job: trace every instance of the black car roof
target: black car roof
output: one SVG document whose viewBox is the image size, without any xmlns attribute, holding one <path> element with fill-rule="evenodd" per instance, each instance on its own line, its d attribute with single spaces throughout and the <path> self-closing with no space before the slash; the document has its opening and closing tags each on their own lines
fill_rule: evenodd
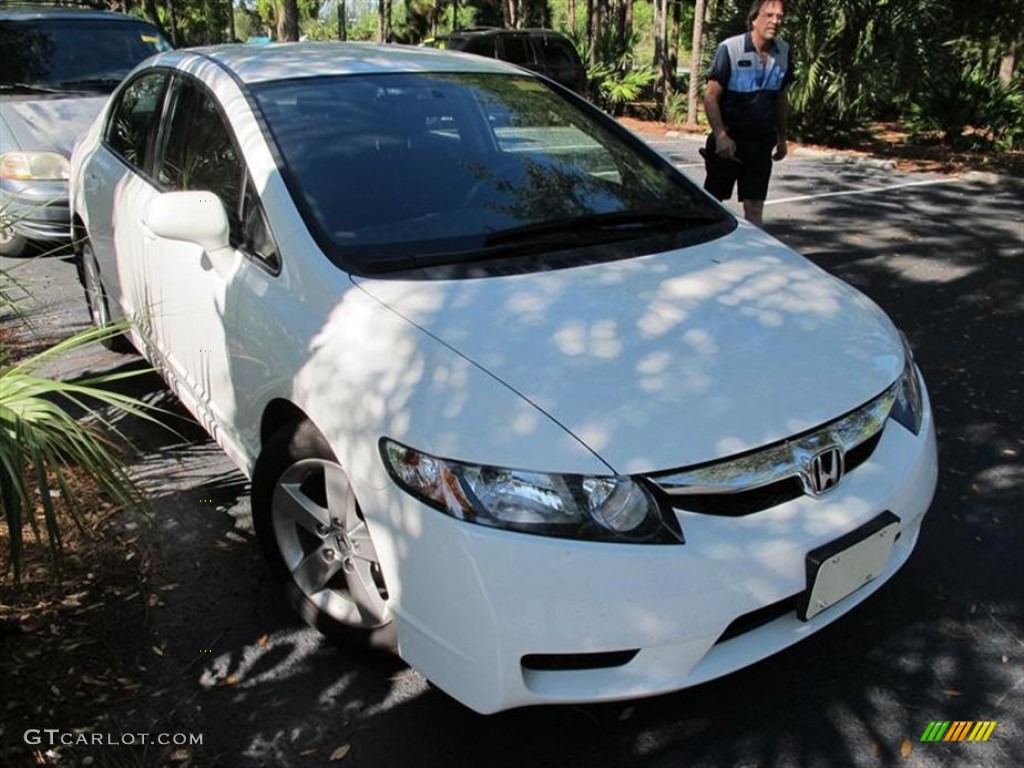
<svg viewBox="0 0 1024 768">
<path fill-rule="evenodd" d="M 79 20 L 106 20 L 122 22 L 133 22 L 150 23 L 142 19 L 113 11 L 81 7 L 55 7 L 24 5 L 12 5 L 0 4 L 0 20 L 8 20 L 21 21 L 51 19 Z"/>
</svg>

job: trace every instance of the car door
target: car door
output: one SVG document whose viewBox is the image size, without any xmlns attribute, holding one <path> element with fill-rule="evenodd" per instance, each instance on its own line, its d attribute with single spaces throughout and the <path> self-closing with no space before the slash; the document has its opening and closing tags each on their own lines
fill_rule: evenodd
<svg viewBox="0 0 1024 768">
<path fill-rule="evenodd" d="M 154 143 L 169 75 L 168 70 L 154 70 L 142 74 L 127 84 L 115 97 L 108 112 L 101 139 L 84 163 L 81 183 L 83 193 L 79 197 L 97 264 L 114 315 L 136 316 L 132 291 L 123 290 L 135 282 L 134 268 L 142 249 L 141 233 L 134 226 L 120 226 L 124 222 L 138 221 L 147 200 L 155 193 L 150 180 Z"/>
<path fill-rule="evenodd" d="M 170 87 L 167 108 L 153 172 L 161 192 L 192 190 L 212 192 L 211 204 L 223 204 L 230 226 L 230 247 L 209 253 L 196 243 L 167 239 L 146 231 L 140 301 L 145 300 L 153 307 L 154 336 L 166 377 L 184 403 L 220 443 L 236 441 L 234 420 L 237 398 L 231 375 L 232 357 L 239 352 L 238 337 L 232 334 L 235 312 L 229 293 L 246 269 L 276 270 L 276 251 L 236 140 L 215 97 L 198 79 L 179 73 Z"/>
</svg>

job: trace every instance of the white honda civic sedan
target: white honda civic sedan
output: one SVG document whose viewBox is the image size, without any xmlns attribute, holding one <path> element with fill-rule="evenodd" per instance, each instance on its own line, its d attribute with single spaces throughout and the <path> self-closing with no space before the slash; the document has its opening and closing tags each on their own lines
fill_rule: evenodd
<svg viewBox="0 0 1024 768">
<path fill-rule="evenodd" d="M 444 691 L 483 714 L 529 704 L 627 699 L 680 689 L 747 666 L 825 627 L 879 589 L 910 557 L 937 481 L 935 433 L 927 394 L 905 338 L 872 301 L 723 208 L 637 138 L 575 95 L 532 73 L 493 60 L 440 51 L 362 44 L 309 43 L 179 50 L 152 57 L 124 82 L 73 154 L 72 206 L 80 272 L 94 323 L 131 318 L 128 337 L 252 482 L 254 520 L 261 547 L 301 615 L 335 639 L 392 648 Z"/>
</svg>

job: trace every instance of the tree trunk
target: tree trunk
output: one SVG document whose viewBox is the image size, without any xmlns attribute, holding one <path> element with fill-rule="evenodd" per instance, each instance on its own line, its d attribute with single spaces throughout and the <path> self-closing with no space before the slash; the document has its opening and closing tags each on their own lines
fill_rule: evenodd
<svg viewBox="0 0 1024 768">
<path fill-rule="evenodd" d="M 347 41 L 347 13 L 346 0 L 339 0 L 337 7 L 338 21 L 338 37 L 339 41 Z"/>
<path fill-rule="evenodd" d="M 601 43 L 605 39 L 604 30 L 606 16 L 607 0 L 594 0 L 591 11 L 593 17 L 592 23 L 594 38 L 595 55 L 601 53 Z"/>
<path fill-rule="evenodd" d="M 570 30 L 575 34 L 576 28 L 576 0 L 568 0 L 567 7 L 568 25 Z"/>
<path fill-rule="evenodd" d="M 699 74 L 701 69 L 705 4 L 705 0 L 696 0 L 693 30 L 691 41 L 691 55 L 689 69 L 688 97 L 686 122 L 691 125 L 697 123 L 698 84 L 700 79 Z"/>
<path fill-rule="evenodd" d="M 594 20 L 594 0 L 586 0 L 586 36 L 587 46 L 589 53 L 589 64 L 594 66 L 597 62 L 597 50 Z"/>
<path fill-rule="evenodd" d="M 1012 46 L 1005 56 L 1001 59 L 998 76 L 1000 81 L 1005 85 L 1010 85 L 1013 80 L 1013 75 L 1020 52 L 1021 44 L 1017 43 Z"/>
<path fill-rule="evenodd" d="M 664 76 L 666 87 L 664 93 L 665 104 L 668 98 L 677 91 L 677 79 L 679 44 L 679 37 L 681 22 L 681 0 L 670 0 L 671 16 L 668 26 L 668 34 L 666 43 L 665 71 Z"/>
<path fill-rule="evenodd" d="M 164 34 L 168 34 L 160 20 L 156 2 L 156 0 L 144 0 L 144 9 L 147 19 Z"/>
<path fill-rule="evenodd" d="M 277 39 L 280 41 L 291 41 L 293 42 L 298 40 L 298 19 L 297 0 L 282 0 L 278 8 L 277 31 Z"/>
<path fill-rule="evenodd" d="M 666 83 L 668 31 L 668 0 L 655 0 L 655 42 L 653 63 L 657 76 L 655 87 L 656 92 L 662 94 L 666 92 Z"/>
<path fill-rule="evenodd" d="M 378 12 L 377 41 L 380 43 L 387 43 L 391 34 L 391 0 L 378 0 Z"/>
<path fill-rule="evenodd" d="M 622 27 L 623 40 L 624 42 L 623 48 L 629 45 L 633 29 L 633 12 L 634 0 L 625 0 L 623 4 Z"/>
<path fill-rule="evenodd" d="M 174 4 L 174 0 L 165 0 L 168 17 L 170 39 L 171 43 L 174 47 L 178 47 L 178 36 L 176 16 L 176 12 Z"/>
<path fill-rule="evenodd" d="M 236 42 L 236 31 L 233 4 L 231 0 L 227 0 L 226 4 L 227 6 L 227 14 L 229 22 L 229 42 L 232 43 Z"/>
</svg>

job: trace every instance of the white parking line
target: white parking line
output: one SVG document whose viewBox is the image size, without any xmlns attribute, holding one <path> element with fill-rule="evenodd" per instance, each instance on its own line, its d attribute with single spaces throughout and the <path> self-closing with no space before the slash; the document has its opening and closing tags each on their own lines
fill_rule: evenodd
<svg viewBox="0 0 1024 768">
<path fill-rule="evenodd" d="M 769 205 L 795 202 L 832 197 L 870 194 L 912 187 L 952 183 L 959 182 L 960 178 L 947 178 L 910 182 L 880 187 L 865 188 L 790 197 L 777 199 L 767 200 L 764 205 Z"/>
</svg>

